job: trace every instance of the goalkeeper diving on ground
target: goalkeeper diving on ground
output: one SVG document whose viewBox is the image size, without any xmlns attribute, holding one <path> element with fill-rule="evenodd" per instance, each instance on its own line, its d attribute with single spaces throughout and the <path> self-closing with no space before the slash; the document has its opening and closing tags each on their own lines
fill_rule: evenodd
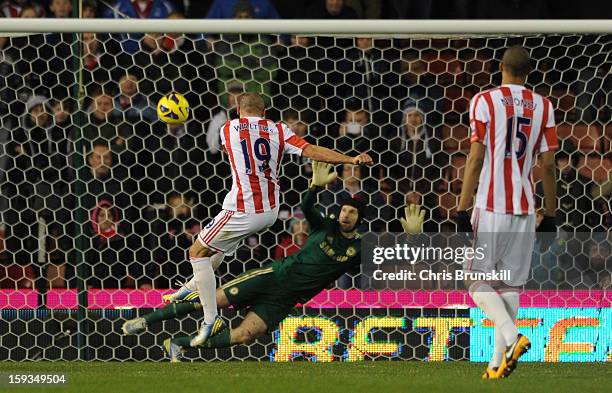
<svg viewBox="0 0 612 393">
<path fill-rule="evenodd" d="M 347 272 L 358 270 L 360 265 L 361 237 L 357 230 L 363 215 L 363 205 L 354 199 L 342 200 L 338 217 L 324 217 L 315 206 L 317 192 L 335 179 L 336 173 L 331 164 L 313 162 L 313 174 L 309 190 L 304 195 L 301 206 L 311 230 L 308 240 L 300 251 L 286 258 L 269 262 L 258 268 L 244 273 L 216 290 L 216 300 L 220 309 L 232 306 L 238 310 L 248 308 L 248 312 L 238 328 L 230 329 L 221 318 L 217 319 L 216 334 L 208 338 L 200 348 L 220 348 L 249 343 L 275 329 L 282 320 L 286 318 L 297 304 L 304 304 Z M 174 298 L 172 303 L 145 316 L 126 321 L 122 327 L 124 334 L 136 334 L 144 331 L 149 325 L 169 319 L 179 318 L 202 308 L 196 291 L 189 293 L 182 291 L 180 298 Z M 400 220 L 405 231 L 410 234 L 421 233 L 425 212 L 420 206 L 410 205 L 406 210 L 406 216 Z M 180 361 L 185 348 L 191 347 L 191 336 L 181 336 L 164 340 L 163 348 L 172 362 Z"/>
</svg>

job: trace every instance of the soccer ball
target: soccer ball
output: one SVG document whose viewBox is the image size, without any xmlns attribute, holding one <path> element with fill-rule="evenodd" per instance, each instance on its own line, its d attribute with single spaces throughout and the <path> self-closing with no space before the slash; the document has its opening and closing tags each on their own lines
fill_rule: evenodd
<svg viewBox="0 0 612 393">
<path fill-rule="evenodd" d="M 189 116 L 189 104 L 185 97 L 178 93 L 172 93 L 161 98 L 158 103 L 157 107 L 157 111 L 159 119 L 168 124 L 180 124 L 187 120 Z"/>
</svg>

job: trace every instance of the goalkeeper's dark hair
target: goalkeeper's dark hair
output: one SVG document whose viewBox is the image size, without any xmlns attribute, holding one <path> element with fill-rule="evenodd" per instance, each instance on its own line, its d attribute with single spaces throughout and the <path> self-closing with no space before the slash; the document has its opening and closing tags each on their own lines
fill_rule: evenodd
<svg viewBox="0 0 612 393">
<path fill-rule="evenodd" d="M 355 196 L 351 197 L 345 197 L 340 203 L 340 211 L 343 206 L 350 206 L 356 208 L 358 212 L 358 217 L 354 227 L 355 230 L 357 228 L 362 224 L 365 213 L 365 205 L 359 196 Z"/>
</svg>

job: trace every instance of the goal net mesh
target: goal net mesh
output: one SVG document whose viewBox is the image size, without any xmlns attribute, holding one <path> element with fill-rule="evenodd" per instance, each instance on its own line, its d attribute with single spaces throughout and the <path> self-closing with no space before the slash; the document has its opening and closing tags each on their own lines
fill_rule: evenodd
<svg viewBox="0 0 612 393">
<path fill-rule="evenodd" d="M 181 332 L 193 335 L 202 313 L 155 326 L 140 336 L 121 337 L 121 322 L 162 306 L 161 294 L 192 275 L 186 252 L 201 227 L 221 210 L 222 199 L 231 185 L 230 164 L 220 149 L 219 128 L 235 115 L 235 99 L 242 92 L 260 92 L 266 97 L 268 118 L 284 121 L 294 132 L 311 142 L 346 153 L 369 152 L 376 164 L 370 168 L 338 167 L 339 179 L 319 195 L 318 206 L 328 214 L 337 212 L 337 203 L 344 195 L 356 195 L 368 205 L 362 231 L 401 232 L 400 218 L 406 203 L 420 203 L 426 210 L 425 232 L 452 232 L 469 145 L 468 108 L 470 97 L 501 82 L 499 62 L 505 47 L 520 44 L 529 49 L 534 67 L 526 85 L 552 101 L 561 147 L 559 155 L 558 221 L 567 237 L 554 243 L 549 254 L 534 256 L 532 274 L 521 295 L 523 329 L 547 329 L 531 360 L 606 360 L 609 349 L 599 347 L 590 352 L 561 346 L 567 329 L 553 332 L 559 321 L 572 320 L 587 333 L 571 341 L 612 343 L 610 332 L 610 222 L 609 187 L 611 168 L 610 35 L 559 35 L 451 37 L 359 37 L 234 34 L 87 34 L 39 34 L 0 37 L 0 328 L 0 359 L 161 360 L 163 339 Z M 419 280 L 379 286 L 360 275 L 345 275 L 305 306 L 299 306 L 273 335 L 234 349 L 189 351 L 189 359 L 354 360 L 364 359 L 485 360 L 492 343 L 492 331 L 460 285 Z M 220 285 L 265 262 L 291 254 L 301 247 L 309 231 L 298 205 L 312 171 L 307 159 L 287 156 L 282 166 L 280 217 L 270 229 L 247 238 L 233 257 L 227 257 L 216 272 Z M 173 91 L 184 94 L 193 110 L 184 125 L 169 126 L 156 119 L 156 100 Z M 235 327 L 244 314 L 231 309 L 222 313 Z M 429 266 L 436 272 L 448 267 L 441 263 Z M 540 169 L 534 169 L 534 181 L 540 181 Z M 578 239 L 572 248 L 567 238 Z"/>
</svg>

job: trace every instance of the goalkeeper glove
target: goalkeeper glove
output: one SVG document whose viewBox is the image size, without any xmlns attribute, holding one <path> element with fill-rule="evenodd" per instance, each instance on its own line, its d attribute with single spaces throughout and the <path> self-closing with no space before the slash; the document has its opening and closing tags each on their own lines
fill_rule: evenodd
<svg viewBox="0 0 612 393">
<path fill-rule="evenodd" d="M 548 216 L 544 215 L 542 220 L 538 226 L 536 230 L 536 232 L 552 232 L 557 233 L 556 218 L 552 216 Z"/>
<path fill-rule="evenodd" d="M 411 204 L 405 207 L 405 217 L 400 218 L 401 224 L 404 230 L 407 234 L 416 235 L 421 233 L 423 225 L 425 214 L 425 210 L 418 205 L 414 204 Z"/>
<path fill-rule="evenodd" d="M 457 220 L 456 218 L 457 226 L 457 230 L 458 232 L 467 233 L 471 233 L 473 232 L 473 228 L 470 219 L 470 215 L 465 211 L 458 211 L 457 214 Z"/>
<path fill-rule="evenodd" d="M 337 177 L 337 173 L 333 169 L 334 165 L 326 163 L 314 161 L 312 163 L 312 179 L 310 183 L 310 187 L 322 187 L 330 183 Z"/>
<path fill-rule="evenodd" d="M 557 233 L 556 218 L 552 216 L 548 216 L 544 215 L 542 220 L 536 229 L 539 234 L 537 239 L 540 244 L 540 251 L 544 252 L 549 249 L 551 245 L 555 240 Z"/>
</svg>

